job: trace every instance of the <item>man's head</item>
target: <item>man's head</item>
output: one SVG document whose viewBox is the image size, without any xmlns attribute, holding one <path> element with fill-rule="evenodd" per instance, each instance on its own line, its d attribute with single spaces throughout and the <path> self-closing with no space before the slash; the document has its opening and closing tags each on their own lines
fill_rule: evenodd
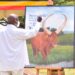
<svg viewBox="0 0 75 75">
<path fill-rule="evenodd" d="M 41 22 L 42 21 L 42 17 L 38 16 L 40 17 L 37 17 L 37 22 Z"/>
<path fill-rule="evenodd" d="M 10 14 L 7 18 L 7 20 L 8 24 L 12 24 L 16 26 L 17 26 L 19 19 L 18 21 L 18 16 L 15 14 Z"/>
</svg>

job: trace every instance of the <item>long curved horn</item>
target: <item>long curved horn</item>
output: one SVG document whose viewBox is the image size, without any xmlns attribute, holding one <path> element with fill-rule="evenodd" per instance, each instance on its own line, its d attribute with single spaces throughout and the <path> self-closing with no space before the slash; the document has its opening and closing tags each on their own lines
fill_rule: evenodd
<svg viewBox="0 0 75 75">
<path fill-rule="evenodd" d="M 60 15 L 63 15 L 65 19 L 64 20 L 64 21 L 61 26 L 60 25 L 56 31 L 57 35 L 58 34 L 62 31 L 65 26 L 67 22 L 67 18 L 66 15 L 62 14 Z M 54 15 L 55 14 L 51 14 L 45 18 L 45 21 L 44 19 L 42 23 L 44 31 L 48 34 L 50 35 L 52 32 L 47 29 L 44 24 L 45 24 L 46 20 L 50 17 Z"/>
<path fill-rule="evenodd" d="M 46 33 L 50 35 L 52 32 L 48 30 L 45 26 L 45 23 L 48 18 L 54 15 L 55 14 L 51 14 L 49 15 L 43 20 L 42 25 L 43 28 Z"/>
<path fill-rule="evenodd" d="M 60 25 L 56 31 L 57 35 L 58 34 L 62 31 L 65 26 L 67 22 L 67 16 L 63 14 L 62 14 L 64 17 L 65 18 L 64 21 L 61 26 Z"/>
</svg>

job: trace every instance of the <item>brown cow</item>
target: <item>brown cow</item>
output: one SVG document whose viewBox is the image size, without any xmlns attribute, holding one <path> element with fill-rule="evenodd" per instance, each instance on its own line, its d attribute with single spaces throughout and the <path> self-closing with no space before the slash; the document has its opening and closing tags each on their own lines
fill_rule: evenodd
<svg viewBox="0 0 75 75">
<path fill-rule="evenodd" d="M 32 49 L 33 47 L 33 53 L 36 58 L 38 54 L 40 51 L 43 57 L 44 60 L 47 56 L 50 50 L 53 48 L 57 41 L 57 34 L 54 32 L 51 33 L 51 35 L 46 34 L 48 33 L 43 32 L 39 32 L 37 36 L 31 39 Z"/>
<path fill-rule="evenodd" d="M 43 59 L 46 59 L 47 56 L 50 51 L 56 44 L 57 40 L 57 36 L 62 30 L 65 26 L 67 21 L 67 19 L 66 15 L 62 14 L 63 15 L 65 19 L 61 26 L 59 26 L 57 30 L 54 32 L 49 31 L 46 27 L 43 27 L 44 31 L 43 32 L 39 32 L 36 37 L 32 38 L 31 41 L 32 46 L 34 55 L 36 58 L 37 56 L 40 51 L 43 57 Z"/>
</svg>

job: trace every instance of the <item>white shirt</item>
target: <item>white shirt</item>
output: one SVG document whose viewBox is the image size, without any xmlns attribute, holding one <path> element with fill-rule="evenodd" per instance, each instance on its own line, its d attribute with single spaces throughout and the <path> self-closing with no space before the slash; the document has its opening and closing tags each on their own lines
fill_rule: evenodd
<svg viewBox="0 0 75 75">
<path fill-rule="evenodd" d="M 34 36 L 36 36 L 36 35 L 38 32 L 40 28 L 40 23 L 37 23 L 34 28 L 30 30 L 22 29 L 18 28 L 11 24 L 12 25 L 7 25 L 4 29 L 0 29 L 0 71 L 9 71 L 22 69 L 25 65 L 29 65 L 28 51 L 27 50 L 26 39 L 28 39 Z"/>
</svg>

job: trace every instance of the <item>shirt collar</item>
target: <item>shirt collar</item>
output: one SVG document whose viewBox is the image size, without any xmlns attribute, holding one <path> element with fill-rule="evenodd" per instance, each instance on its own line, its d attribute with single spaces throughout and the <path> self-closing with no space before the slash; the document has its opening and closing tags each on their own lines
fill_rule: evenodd
<svg viewBox="0 0 75 75">
<path fill-rule="evenodd" d="M 7 27 L 8 28 L 18 28 L 16 26 L 12 24 L 8 24 Z"/>
</svg>

